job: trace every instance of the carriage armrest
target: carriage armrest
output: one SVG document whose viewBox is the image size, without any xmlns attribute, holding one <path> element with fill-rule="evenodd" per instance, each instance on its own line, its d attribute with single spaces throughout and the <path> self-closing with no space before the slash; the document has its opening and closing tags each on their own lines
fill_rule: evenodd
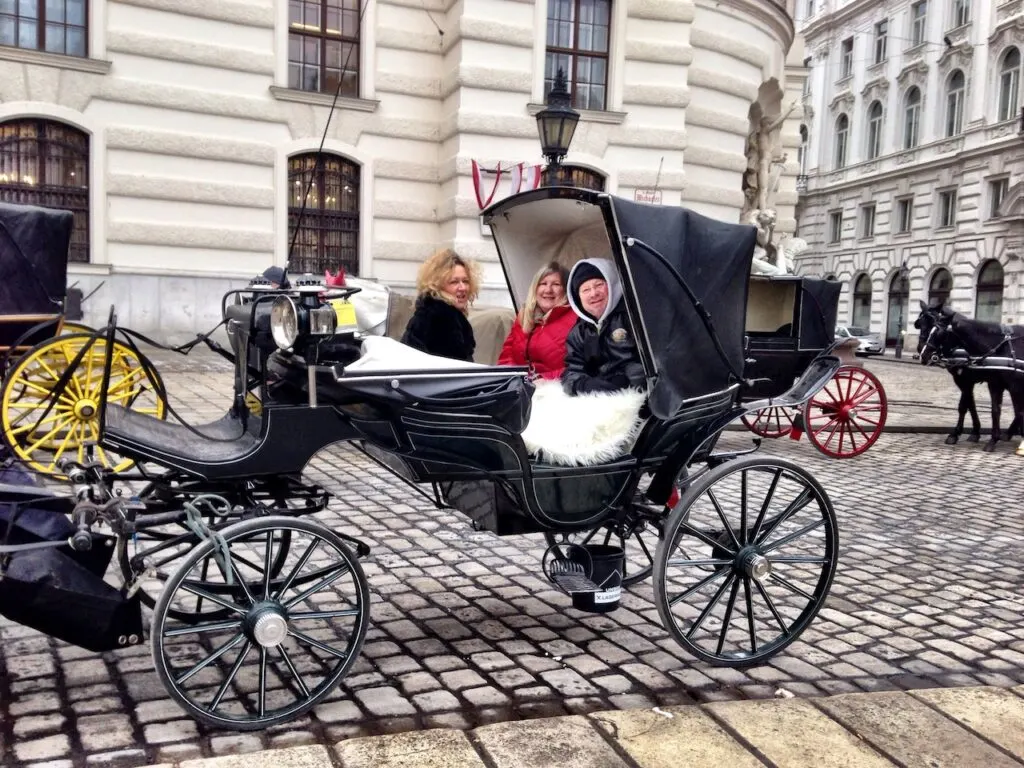
<svg viewBox="0 0 1024 768">
<path fill-rule="evenodd" d="M 101 444 L 115 450 L 119 448 L 130 450 L 133 455 L 141 455 L 153 460 L 167 460 L 206 463 L 232 462 L 252 452 L 260 442 L 258 417 L 250 415 L 248 428 L 236 417 L 230 414 L 217 421 L 197 426 L 192 430 L 182 424 L 166 421 L 112 403 L 107 405 L 107 418 Z"/>
<path fill-rule="evenodd" d="M 745 403 L 744 407 L 748 413 L 771 407 L 798 407 L 803 405 L 831 380 L 842 364 L 841 360 L 833 355 L 822 355 L 815 358 L 792 387 L 780 396 Z"/>
</svg>

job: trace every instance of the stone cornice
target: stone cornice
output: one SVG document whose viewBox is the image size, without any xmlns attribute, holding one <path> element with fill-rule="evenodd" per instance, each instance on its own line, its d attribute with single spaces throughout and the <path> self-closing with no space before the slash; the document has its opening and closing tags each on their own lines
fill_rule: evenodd
<svg viewBox="0 0 1024 768">
<path fill-rule="evenodd" d="M 795 38 L 796 32 L 793 20 L 784 7 L 775 0 L 716 0 L 712 4 L 717 7 L 729 7 L 741 12 L 745 15 L 765 24 L 777 35 L 784 51 L 789 49 Z M 858 0 L 858 2 L 868 2 L 871 0 Z M 698 0 L 697 5 L 701 5 L 703 0 Z"/>
</svg>

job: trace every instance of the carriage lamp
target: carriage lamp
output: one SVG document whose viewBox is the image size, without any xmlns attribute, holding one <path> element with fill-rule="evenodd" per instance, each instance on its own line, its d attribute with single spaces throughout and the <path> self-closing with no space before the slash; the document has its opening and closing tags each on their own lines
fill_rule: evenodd
<svg viewBox="0 0 1024 768">
<path fill-rule="evenodd" d="M 556 74 L 553 86 L 547 97 L 545 109 L 537 113 L 536 117 L 543 155 L 549 160 L 549 170 L 555 171 L 561 160 L 568 152 L 580 115 L 571 105 L 571 99 L 564 72 L 560 67 Z"/>
<path fill-rule="evenodd" d="M 272 338 L 281 350 L 291 350 L 301 336 L 329 336 L 335 334 L 338 329 L 339 312 L 330 304 L 315 306 L 297 305 L 291 297 L 283 295 L 276 298 L 271 307 L 270 327 Z"/>
</svg>

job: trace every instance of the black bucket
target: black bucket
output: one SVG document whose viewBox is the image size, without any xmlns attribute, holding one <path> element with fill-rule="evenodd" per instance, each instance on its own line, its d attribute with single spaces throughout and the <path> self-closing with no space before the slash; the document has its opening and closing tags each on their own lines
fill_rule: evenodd
<svg viewBox="0 0 1024 768">
<path fill-rule="evenodd" d="M 590 572 L 590 578 L 600 589 L 594 593 L 573 593 L 572 598 L 573 607 L 579 610 L 595 613 L 608 613 L 619 607 L 623 574 L 624 552 L 622 547 L 607 545 L 587 544 L 587 545 L 572 547 L 569 552 L 569 557 L 583 566 L 586 572 Z"/>
</svg>

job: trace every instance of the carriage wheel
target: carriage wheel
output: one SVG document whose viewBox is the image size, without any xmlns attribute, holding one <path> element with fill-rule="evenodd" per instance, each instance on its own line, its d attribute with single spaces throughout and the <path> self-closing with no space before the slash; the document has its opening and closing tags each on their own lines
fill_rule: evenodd
<svg viewBox="0 0 1024 768">
<path fill-rule="evenodd" d="M 560 557 L 569 558 L 568 550 L 563 548 L 570 545 L 601 544 L 621 547 L 624 553 L 622 586 L 630 586 L 645 580 L 651 575 L 655 555 L 661 537 L 666 514 L 637 504 L 623 522 L 607 521 L 590 530 L 560 535 L 557 540 L 552 533 L 544 533 L 548 547 L 560 547 L 556 552 Z"/>
<path fill-rule="evenodd" d="M 169 580 L 154 609 L 152 647 L 157 672 L 171 697 L 197 720 L 212 727 L 255 731 L 299 717 L 330 694 L 356 660 L 365 637 L 370 611 L 368 585 L 360 565 L 344 541 L 329 529 L 308 520 L 268 517 L 233 524 L 220 533 L 230 557 L 227 561 L 215 542 L 205 541 L 192 551 Z M 200 599 L 215 602 L 229 613 L 228 618 L 196 616 L 195 603 Z M 290 545 L 283 568 L 274 576 L 277 543 L 284 532 L 289 532 Z M 171 607 L 194 620 L 182 623 L 170 616 Z"/>
<path fill-rule="evenodd" d="M 881 435 L 887 417 L 887 399 L 881 383 L 875 375 L 861 367 L 841 366 L 833 377 L 805 406 L 805 420 L 808 437 L 818 450 L 831 458 L 849 458 L 861 454 L 874 444 Z"/>
<path fill-rule="evenodd" d="M 741 419 L 745 426 L 756 435 L 766 438 L 781 438 L 790 434 L 797 411 L 791 408 L 774 406 L 759 410 L 753 413 L 743 415 Z"/>
<path fill-rule="evenodd" d="M 807 471 L 790 461 L 750 455 L 723 464 L 699 478 L 687 491 L 667 521 L 664 538 L 656 555 L 654 569 L 655 598 L 662 622 L 677 642 L 702 660 L 717 666 L 747 667 L 763 662 L 796 640 L 823 606 L 834 576 L 838 555 L 837 521 L 828 495 Z"/>
<path fill-rule="evenodd" d="M 123 343 L 115 340 L 110 380 L 104 392 L 102 387 L 106 341 L 83 334 L 68 334 L 43 342 L 21 357 L 5 377 L 0 395 L 0 418 L 4 440 L 16 456 L 29 467 L 44 474 L 59 475 L 55 465 L 63 455 L 81 462 L 90 458 L 117 472 L 130 468 L 134 462 L 99 448 L 99 408 L 104 400 L 164 419 L 167 413 L 162 381 L 151 365 Z M 84 353 L 61 391 L 56 391 L 59 380 L 83 349 Z"/>
</svg>

